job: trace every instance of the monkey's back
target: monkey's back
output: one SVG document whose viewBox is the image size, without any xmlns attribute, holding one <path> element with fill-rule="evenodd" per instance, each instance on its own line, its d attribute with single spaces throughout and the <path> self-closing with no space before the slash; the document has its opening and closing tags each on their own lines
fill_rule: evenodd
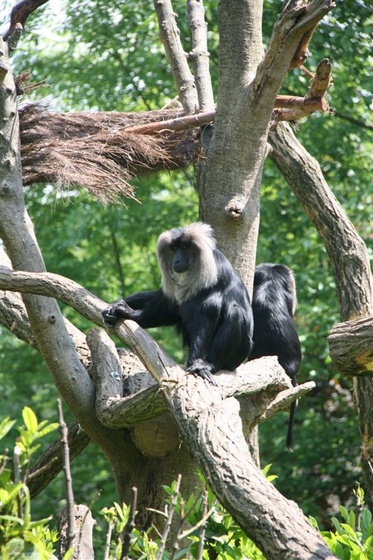
<svg viewBox="0 0 373 560">
<path fill-rule="evenodd" d="M 301 359 L 301 347 L 292 314 L 296 299 L 295 292 L 295 284 L 290 269 L 282 265 L 269 265 L 265 264 L 257 267 L 255 274 L 253 300 L 252 304 L 254 321 L 253 348 L 250 359 L 271 355 L 277 356 L 281 365 L 293 381 L 299 370 Z"/>
</svg>

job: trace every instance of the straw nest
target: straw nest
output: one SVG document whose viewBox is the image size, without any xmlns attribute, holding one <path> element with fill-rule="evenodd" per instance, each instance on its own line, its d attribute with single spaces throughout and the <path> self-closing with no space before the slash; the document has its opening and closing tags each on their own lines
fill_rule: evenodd
<svg viewBox="0 0 373 560">
<path fill-rule="evenodd" d="M 132 132 L 126 132 L 126 128 L 180 117 L 183 113 L 178 109 L 133 113 L 107 112 L 94 112 L 60 113 L 48 111 L 45 107 L 38 104 L 29 104 L 20 109 L 21 152 L 24 184 L 29 185 L 35 183 L 52 183 L 58 187 L 75 186 L 83 187 L 104 203 L 119 196 L 134 197 L 133 187 L 129 183 L 130 178 L 162 170 L 168 170 L 186 167 L 200 155 L 199 129 L 179 131 L 162 130 L 156 134 L 147 134 Z"/>
</svg>

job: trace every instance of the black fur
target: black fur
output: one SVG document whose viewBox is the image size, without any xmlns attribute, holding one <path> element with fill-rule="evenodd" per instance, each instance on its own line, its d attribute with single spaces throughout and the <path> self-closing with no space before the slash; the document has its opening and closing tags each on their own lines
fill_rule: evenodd
<svg viewBox="0 0 373 560">
<path fill-rule="evenodd" d="M 296 291 L 293 273 L 288 267 L 278 264 L 261 264 L 256 267 L 254 281 L 253 301 L 252 305 L 254 320 L 253 349 L 249 359 L 259 358 L 265 356 L 274 355 L 278 357 L 279 362 L 291 379 L 293 386 L 297 385 L 296 377 L 301 363 L 301 348 L 293 317 L 296 306 Z M 293 402 L 291 406 L 286 444 L 288 448 L 292 448 L 294 418 L 297 402 Z"/>
<path fill-rule="evenodd" d="M 162 274 L 162 288 L 156 291 L 136 293 L 108 307 L 103 313 L 106 326 L 113 326 L 121 319 L 133 319 L 143 328 L 167 325 L 175 325 L 182 335 L 184 344 L 190 348 L 187 363 L 187 371 L 203 378 L 216 385 L 213 374 L 221 369 L 234 370 L 249 356 L 252 348 L 253 320 L 250 299 L 243 283 L 229 262 L 221 252 L 216 249 L 215 242 L 211 228 L 205 224 L 197 223 L 165 232 L 158 239 L 158 259 Z"/>
</svg>

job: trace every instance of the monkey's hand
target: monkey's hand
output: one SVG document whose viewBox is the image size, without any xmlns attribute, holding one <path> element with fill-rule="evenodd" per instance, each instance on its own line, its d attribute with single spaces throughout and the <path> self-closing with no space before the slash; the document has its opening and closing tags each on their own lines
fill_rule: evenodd
<svg viewBox="0 0 373 560">
<path fill-rule="evenodd" d="M 127 304 L 125 300 L 121 300 L 107 307 L 102 313 L 106 327 L 111 327 L 115 326 L 120 320 L 124 319 L 128 319 L 132 317 L 133 311 L 131 307 Z"/>
<path fill-rule="evenodd" d="M 187 367 L 187 372 L 197 377 L 198 376 L 206 380 L 213 385 L 217 387 L 217 383 L 212 373 L 213 366 L 208 362 L 202 359 L 196 359 L 192 364 Z"/>
</svg>

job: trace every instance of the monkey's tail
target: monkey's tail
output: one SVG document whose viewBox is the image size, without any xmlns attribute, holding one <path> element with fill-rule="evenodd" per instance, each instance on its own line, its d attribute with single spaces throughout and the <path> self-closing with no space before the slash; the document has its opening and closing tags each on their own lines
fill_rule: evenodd
<svg viewBox="0 0 373 560">
<path fill-rule="evenodd" d="M 296 410 L 297 406 L 297 401 L 292 401 L 291 405 L 288 424 L 288 428 L 286 440 L 286 445 L 289 450 L 292 450 L 293 444 L 293 431 L 295 415 Z"/>
</svg>

